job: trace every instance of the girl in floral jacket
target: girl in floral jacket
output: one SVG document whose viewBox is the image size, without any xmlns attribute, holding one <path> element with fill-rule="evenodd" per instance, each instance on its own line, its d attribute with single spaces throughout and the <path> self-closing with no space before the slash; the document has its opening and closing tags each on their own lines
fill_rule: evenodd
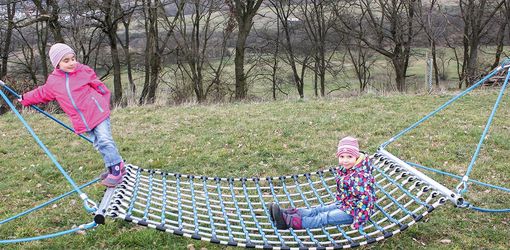
<svg viewBox="0 0 510 250">
<path fill-rule="evenodd" d="M 339 160 L 338 174 L 336 179 L 337 189 L 336 202 L 326 206 L 320 206 L 313 208 L 291 208 L 284 210 L 275 204 L 270 204 L 269 209 L 278 229 L 289 229 L 316 228 L 331 225 L 351 224 L 351 228 L 358 229 L 370 218 L 372 213 L 376 199 L 374 186 L 375 181 L 372 175 L 372 165 L 367 155 L 360 153 L 357 139 L 350 137 L 344 137 L 339 143 L 336 156 Z"/>
</svg>

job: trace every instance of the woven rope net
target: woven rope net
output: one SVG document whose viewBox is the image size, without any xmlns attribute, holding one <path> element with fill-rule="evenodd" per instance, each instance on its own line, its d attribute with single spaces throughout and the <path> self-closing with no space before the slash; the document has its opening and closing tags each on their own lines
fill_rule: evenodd
<svg viewBox="0 0 510 250">
<path fill-rule="evenodd" d="M 377 201 L 373 215 L 361 230 L 353 230 L 349 225 L 331 226 L 316 229 L 288 230 L 278 230 L 270 219 L 267 203 L 276 202 L 283 207 L 311 207 L 330 204 L 335 201 L 336 184 L 335 179 L 336 169 L 332 168 L 328 170 L 311 173 L 277 177 L 260 178 L 223 178 L 166 173 L 161 171 L 145 169 L 131 165 L 127 166 L 128 173 L 123 184 L 118 186 L 107 212 L 109 216 L 170 233 L 187 237 L 231 246 L 250 247 L 269 249 L 333 249 L 355 247 L 376 242 L 392 236 L 408 228 L 445 202 L 445 198 L 417 178 L 383 156 L 370 156 L 374 167 L 373 174 L 376 181 L 376 191 Z"/>
</svg>

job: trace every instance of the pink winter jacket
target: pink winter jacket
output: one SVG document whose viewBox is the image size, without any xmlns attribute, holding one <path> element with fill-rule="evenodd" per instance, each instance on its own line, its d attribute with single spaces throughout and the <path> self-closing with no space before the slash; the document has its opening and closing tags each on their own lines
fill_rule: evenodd
<svg viewBox="0 0 510 250">
<path fill-rule="evenodd" d="M 91 130 L 110 116 L 110 101 L 111 91 L 97 77 L 94 71 L 89 67 L 82 64 L 78 64 L 73 72 L 68 73 L 56 68 L 49 76 L 45 84 L 35 89 L 24 94 L 21 103 L 26 106 L 40 103 L 44 103 L 56 100 L 62 109 L 69 117 L 74 127 L 75 133 L 80 134 Z"/>
</svg>

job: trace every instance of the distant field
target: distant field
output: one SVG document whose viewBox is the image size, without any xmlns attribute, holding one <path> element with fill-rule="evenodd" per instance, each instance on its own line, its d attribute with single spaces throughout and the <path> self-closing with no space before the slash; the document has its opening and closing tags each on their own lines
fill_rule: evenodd
<svg viewBox="0 0 510 250">
<path fill-rule="evenodd" d="M 225 104 L 208 106 L 192 105 L 169 107 L 153 106 L 116 109 L 112 115 L 113 132 L 122 155 L 131 163 L 146 168 L 162 169 L 166 171 L 212 176 L 275 176 L 314 171 L 337 164 L 334 155 L 338 138 L 348 135 L 359 137 L 362 149 L 373 154 L 379 145 L 450 98 L 451 92 L 439 95 L 388 95 L 384 97 L 369 95 L 356 98 L 331 98 L 320 100 L 289 100 L 273 102 Z M 390 145 L 388 150 L 404 159 L 461 175 L 465 172 L 497 93 L 490 88 L 471 94 L 437 116 Z M 0 116 L 0 220 L 39 204 L 71 188 L 12 114 Z M 456 208 L 448 204 L 433 212 L 425 221 L 391 238 L 367 248 L 377 249 L 509 249 L 509 214 L 487 214 Z M 5 249 L 29 248 L 34 249 L 104 249 L 234 249 L 226 247 L 188 239 L 136 226 L 120 221 L 108 220 L 106 225 L 83 233 L 30 243 L 1 246 Z M 102 169 L 102 161 L 91 145 L 60 128 L 54 123 L 38 114 L 25 111 L 27 120 L 75 181 L 80 184 L 95 178 Z M 92 220 L 92 216 L 85 213 L 79 199 L 73 196 L 47 208 L 0 227 L 0 239 L 26 237 L 63 230 Z M 510 153 L 510 115 L 509 100 L 506 95 L 471 177 L 475 179 L 497 185 L 508 186 L 510 179 L 507 157 Z M 491 207 L 510 207 L 510 194 L 471 186 L 466 197 L 473 204 Z M 84 190 L 91 199 L 98 201 L 102 196 L 103 187 L 96 185 Z M 457 180 L 430 174 L 435 179 L 451 188 L 455 187 Z"/>
</svg>

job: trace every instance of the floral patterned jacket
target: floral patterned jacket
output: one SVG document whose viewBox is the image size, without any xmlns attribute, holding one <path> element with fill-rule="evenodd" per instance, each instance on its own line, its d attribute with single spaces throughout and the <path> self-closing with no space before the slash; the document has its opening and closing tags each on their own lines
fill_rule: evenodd
<svg viewBox="0 0 510 250">
<path fill-rule="evenodd" d="M 367 221 L 372 213 L 376 199 L 375 192 L 375 180 L 372 174 L 373 165 L 367 155 L 361 154 L 352 168 L 348 170 L 341 166 L 340 165 L 337 171 L 338 174 L 336 178 L 337 188 L 337 203 L 339 208 L 352 216 L 353 216 L 353 226 L 356 230 Z"/>
</svg>

